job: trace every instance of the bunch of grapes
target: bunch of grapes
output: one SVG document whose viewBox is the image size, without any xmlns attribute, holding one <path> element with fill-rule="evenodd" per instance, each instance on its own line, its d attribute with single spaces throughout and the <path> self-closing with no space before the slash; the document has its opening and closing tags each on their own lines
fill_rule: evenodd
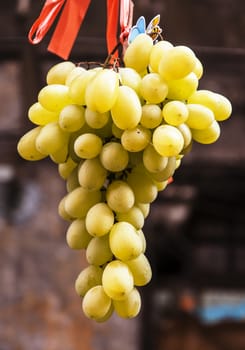
<svg viewBox="0 0 245 350">
<path fill-rule="evenodd" d="M 138 287 L 146 285 L 151 279 L 152 273 L 150 264 L 145 254 L 146 242 L 143 231 L 144 221 L 149 213 L 151 203 L 157 198 L 158 192 L 165 189 L 182 159 L 191 149 L 193 141 L 205 144 L 216 142 L 220 134 L 220 122 L 227 119 L 231 114 L 231 104 L 227 98 L 217 93 L 207 90 L 198 90 L 198 84 L 203 72 L 203 66 L 192 50 L 185 46 L 176 46 L 165 40 L 154 43 L 149 35 L 142 33 L 135 38 L 125 51 L 123 66 L 106 66 L 100 65 L 86 68 L 68 61 L 62 62 L 54 66 L 48 71 L 46 79 L 47 85 L 39 92 L 37 102 L 30 107 L 28 117 L 36 126 L 21 137 L 18 143 L 18 152 L 24 159 L 34 161 L 49 157 L 58 165 L 58 173 L 66 182 L 67 193 L 60 201 L 58 209 L 60 216 L 69 222 L 66 237 L 68 246 L 73 249 L 83 249 L 88 263 L 75 280 L 75 290 L 82 299 L 82 308 L 85 315 L 99 322 L 107 320 L 114 311 L 121 317 L 126 318 L 136 317 L 141 307 L 141 299 Z"/>
</svg>

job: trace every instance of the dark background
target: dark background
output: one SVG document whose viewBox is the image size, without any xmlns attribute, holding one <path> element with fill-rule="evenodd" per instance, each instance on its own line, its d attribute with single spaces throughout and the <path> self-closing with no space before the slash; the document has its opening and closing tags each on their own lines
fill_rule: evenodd
<svg viewBox="0 0 245 350">
<path fill-rule="evenodd" d="M 144 229 L 147 239 L 147 252 L 153 268 L 153 281 L 142 289 L 143 307 L 140 316 L 136 319 L 128 321 L 120 320 L 116 317 L 102 325 L 86 320 L 81 311 L 79 299 L 75 294 L 73 285 L 76 277 L 85 264 L 83 255 L 68 248 L 65 241 L 66 224 L 58 217 L 57 206 L 65 191 L 65 185 L 58 175 L 56 166 L 47 160 L 35 163 L 31 163 L 21 160 L 16 153 L 16 144 L 20 136 L 30 127 L 27 117 L 27 109 L 36 100 L 38 91 L 44 85 L 47 70 L 60 59 L 46 50 L 53 28 L 40 45 L 31 46 L 27 39 L 28 30 L 40 12 L 45 1 L 20 0 L 0 2 L 0 250 L 0 350 L 37 350 L 41 349 L 60 350 L 144 349 L 175 350 L 245 350 L 243 314 L 231 313 L 216 318 L 216 323 L 207 323 L 203 315 L 206 305 L 237 306 L 245 302 L 245 209 L 244 201 L 245 157 L 244 125 L 245 67 L 245 13 L 243 0 L 160 0 L 135 0 L 134 21 L 142 14 L 148 23 L 154 15 L 160 12 L 164 38 L 174 44 L 188 45 L 194 50 L 204 66 L 204 74 L 199 86 L 226 95 L 233 103 L 233 113 L 231 118 L 221 124 L 221 137 L 215 144 L 207 146 L 195 144 L 190 154 L 185 157 L 174 178 L 174 182 L 159 197 L 153 205 Z M 70 57 L 75 63 L 82 60 L 104 61 L 107 55 L 105 42 L 106 12 L 105 1 L 93 0 Z"/>
</svg>

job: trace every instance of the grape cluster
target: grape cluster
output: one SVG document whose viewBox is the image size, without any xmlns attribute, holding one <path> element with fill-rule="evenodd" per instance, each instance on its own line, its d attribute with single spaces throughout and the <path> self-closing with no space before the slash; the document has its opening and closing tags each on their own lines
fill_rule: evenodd
<svg viewBox="0 0 245 350">
<path fill-rule="evenodd" d="M 49 70 L 46 77 L 47 85 L 40 90 L 37 101 L 29 108 L 28 117 L 35 127 L 22 136 L 18 143 L 18 152 L 24 159 L 34 161 L 49 157 L 58 165 L 58 173 L 66 182 L 67 193 L 60 201 L 58 209 L 60 216 L 69 222 L 66 237 L 67 245 L 73 249 L 85 249 L 87 265 L 78 276 L 75 282 L 75 290 L 82 299 L 82 308 L 86 316 L 100 322 L 107 320 L 114 311 L 121 317 L 126 318 L 136 317 L 141 307 L 141 298 L 138 288 L 147 284 L 151 279 L 152 274 L 150 264 L 145 254 L 146 242 L 142 229 L 150 208 L 150 204 L 157 198 L 158 192 L 165 189 L 174 173 L 179 166 L 184 155 L 190 151 L 193 141 L 205 144 L 215 142 L 220 134 L 220 122 L 231 116 L 231 104 L 227 98 L 217 93 L 207 90 L 198 90 L 198 84 L 203 72 L 203 66 L 192 50 L 185 46 L 176 46 L 165 40 L 154 43 L 151 37 L 146 34 L 139 34 L 127 48 L 124 55 L 124 63 L 122 67 L 101 66 L 86 68 L 68 61 L 58 63 Z"/>
</svg>

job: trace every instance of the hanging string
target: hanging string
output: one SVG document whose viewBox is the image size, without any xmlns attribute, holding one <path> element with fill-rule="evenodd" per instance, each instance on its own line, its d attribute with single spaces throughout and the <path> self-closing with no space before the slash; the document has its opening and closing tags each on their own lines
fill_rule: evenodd
<svg viewBox="0 0 245 350">
<path fill-rule="evenodd" d="M 46 0 L 42 10 L 39 16 L 30 29 L 28 36 L 29 41 L 33 44 L 38 44 L 43 39 L 58 15 L 61 11 L 61 14 L 50 42 L 48 46 L 48 50 L 64 59 L 68 59 L 82 23 L 89 7 L 91 0 Z M 110 53 L 116 45 L 118 41 L 118 24 L 119 4 L 120 2 L 120 26 L 121 30 L 120 41 L 123 42 L 127 37 L 129 29 L 132 24 L 132 16 L 133 2 L 130 0 L 107 0 L 107 14 L 106 37 L 108 53 Z M 114 56 L 118 56 L 116 52 Z"/>
</svg>

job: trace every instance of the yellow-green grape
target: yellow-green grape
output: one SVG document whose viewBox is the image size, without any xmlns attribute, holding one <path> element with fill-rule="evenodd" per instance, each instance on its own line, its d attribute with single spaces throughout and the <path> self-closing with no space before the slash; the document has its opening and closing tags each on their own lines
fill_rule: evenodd
<svg viewBox="0 0 245 350">
<path fill-rule="evenodd" d="M 80 184 L 78 180 L 78 172 L 76 167 L 69 175 L 66 180 L 66 188 L 67 192 L 70 192 L 76 188 L 80 186 Z"/>
<path fill-rule="evenodd" d="M 111 298 L 105 293 L 104 288 L 100 285 L 96 286 L 95 286 L 88 290 L 83 299 L 82 304 L 82 308 L 84 313 L 88 318 L 96 320 L 102 318 L 107 314 L 111 307 L 111 302 L 112 304 Z"/>
<path fill-rule="evenodd" d="M 115 257 L 123 261 L 124 261 L 136 258 L 143 251 L 143 247 L 142 240 L 138 232 L 134 226 L 127 222 L 121 221 L 114 224 L 109 234 L 109 242 L 110 248 Z"/>
<path fill-rule="evenodd" d="M 46 109 L 55 112 L 60 112 L 66 105 L 71 104 L 73 103 L 72 99 L 69 97 L 68 92 L 69 88 L 67 86 L 59 84 L 53 84 L 45 86 L 41 89 L 38 95 L 38 102 Z"/>
<path fill-rule="evenodd" d="M 102 281 L 102 276 L 103 270 L 100 266 L 89 265 L 80 272 L 75 281 L 75 290 L 78 295 L 82 297 L 86 294 L 88 290 L 97 285 L 101 285 Z"/>
<path fill-rule="evenodd" d="M 113 260 L 106 265 L 103 272 L 102 277 L 102 284 L 105 292 L 108 296 L 114 300 L 121 300 L 125 299 L 132 290 L 134 286 L 134 282 L 132 273 L 126 263 L 119 260 Z"/>
<path fill-rule="evenodd" d="M 146 239 L 143 231 L 141 230 L 143 229 L 138 229 L 138 232 L 140 237 L 142 241 L 142 246 L 143 248 L 142 253 L 145 253 L 146 249 Z"/>
<path fill-rule="evenodd" d="M 102 323 L 108 320 L 112 315 L 114 311 L 114 307 L 112 302 L 110 308 L 108 311 L 103 317 L 99 318 L 98 317 L 95 321 L 98 323 Z"/>
<path fill-rule="evenodd" d="M 192 140 L 192 135 L 191 131 L 189 127 L 186 123 L 183 123 L 177 126 L 177 127 L 180 131 L 181 132 L 184 139 L 184 144 L 183 149 L 184 149 L 190 145 Z"/>
<path fill-rule="evenodd" d="M 205 129 L 192 129 L 192 136 L 195 141 L 200 143 L 203 144 L 210 144 L 216 142 L 220 135 L 220 128 L 219 123 L 215 120 Z"/>
<path fill-rule="evenodd" d="M 137 36 L 134 40 L 127 48 L 124 55 L 124 62 L 126 67 L 129 67 L 134 69 L 138 72 L 140 73 L 144 71 L 147 67 L 149 63 L 149 61 L 151 50 L 153 45 L 153 41 L 150 36 L 144 33 L 142 33 Z"/>
<path fill-rule="evenodd" d="M 69 73 L 66 78 L 65 85 L 70 86 L 73 80 L 81 74 L 85 72 L 86 70 L 85 68 L 78 66 L 77 66 L 73 68 Z"/>
<path fill-rule="evenodd" d="M 163 170 L 156 173 L 151 173 L 151 178 L 155 181 L 159 182 L 167 180 L 174 174 L 176 167 L 176 157 L 170 157 L 169 156 L 167 165 Z"/>
<path fill-rule="evenodd" d="M 145 219 L 149 214 L 150 210 L 150 203 L 137 203 L 139 202 L 135 203 L 135 207 L 136 205 L 142 212 Z"/>
<path fill-rule="evenodd" d="M 89 243 L 86 250 L 86 258 L 89 264 L 97 266 L 101 266 L 112 260 L 113 256 L 109 243 L 109 239 L 108 235 L 105 235 L 101 237 L 93 237 Z"/>
<path fill-rule="evenodd" d="M 168 81 L 168 93 L 167 97 L 168 99 L 179 100 L 187 100 L 191 94 L 192 94 L 197 90 L 198 86 L 198 80 L 196 76 L 192 71 L 190 74 L 189 74 L 183 78 L 176 80 L 172 80 Z"/>
<path fill-rule="evenodd" d="M 168 80 L 174 80 L 183 78 L 193 71 L 195 67 L 196 61 L 196 57 L 194 53 L 191 49 L 186 46 L 176 46 L 167 50 L 161 59 L 159 63 L 158 71 L 162 78 Z"/>
<path fill-rule="evenodd" d="M 232 107 L 231 103 L 228 98 L 220 94 L 216 93 L 216 95 L 218 99 L 218 104 L 217 109 L 214 113 L 215 115 L 215 119 L 218 121 L 223 121 L 228 119 L 231 115 L 232 111 Z"/>
<path fill-rule="evenodd" d="M 175 101 L 170 101 L 165 104 L 163 108 L 162 113 L 164 120 L 169 124 L 175 126 L 177 126 L 183 123 L 187 120 L 188 116 L 188 109 L 185 103 L 180 101 L 174 100 Z"/>
<path fill-rule="evenodd" d="M 72 105 L 68 105 L 63 108 L 60 113 L 59 118 L 59 124 L 61 128 L 65 131 L 70 132 L 78 131 L 84 125 L 85 121 L 85 111 L 84 107 L 73 104 Z"/>
<path fill-rule="evenodd" d="M 181 151 L 184 145 L 184 139 L 180 131 L 175 127 L 171 125 L 159 125 L 154 131 L 152 137 L 152 141 L 153 145 L 156 150 L 160 155 L 168 157 L 177 156 Z"/>
<path fill-rule="evenodd" d="M 74 150 L 77 156 L 81 158 L 90 159 L 95 157 L 98 156 L 101 151 L 102 147 L 102 141 L 100 137 L 92 133 L 86 133 L 77 137 L 74 143 Z"/>
<path fill-rule="evenodd" d="M 112 120 L 113 119 L 109 118 L 107 123 L 102 127 L 97 129 L 93 128 L 93 131 L 96 135 L 100 137 L 104 140 L 112 138 L 113 134 L 112 133 Z"/>
<path fill-rule="evenodd" d="M 152 144 L 150 144 L 144 149 L 143 154 L 143 163 L 145 167 L 149 172 L 154 172 L 152 173 L 158 172 L 162 170 L 166 167 L 168 162 L 168 158 L 160 155 L 155 149 Z"/>
<path fill-rule="evenodd" d="M 111 114 L 114 124 L 119 128 L 124 130 L 136 127 L 139 122 L 140 122 L 142 110 L 141 109 L 141 104 L 139 98 L 137 94 L 133 89 L 128 86 L 119 86 L 117 98 L 111 110 Z"/>
<path fill-rule="evenodd" d="M 57 122 L 53 122 L 45 125 L 41 129 L 39 134 L 36 139 L 36 146 L 39 151 L 40 152 L 47 155 L 52 154 L 56 152 L 68 143 L 69 134 L 60 128 L 59 124 Z"/>
<path fill-rule="evenodd" d="M 119 85 L 119 75 L 114 70 L 110 69 L 104 69 L 99 71 L 93 80 L 92 84 L 93 88 L 90 91 L 91 95 L 90 99 L 94 100 L 95 105 L 98 112 L 103 113 L 107 112 L 111 109 L 115 102 L 117 98 Z M 90 104 L 87 103 L 88 109 Z M 86 93 L 86 99 L 87 97 L 87 91 Z"/>
<path fill-rule="evenodd" d="M 137 171 L 133 170 L 128 176 L 127 181 L 132 189 L 135 197 L 135 202 L 144 203 L 149 203 L 153 202 L 156 198 L 158 193 L 157 188 L 151 178 L 143 171 Z"/>
<path fill-rule="evenodd" d="M 109 184 L 106 190 L 106 197 L 107 203 L 112 210 L 116 212 L 126 212 L 131 208 L 133 207 L 135 199 L 133 190 L 132 189 L 125 181 L 119 180 L 115 180 Z"/>
<path fill-rule="evenodd" d="M 61 148 L 60 148 L 55 152 L 51 154 L 49 154 L 50 158 L 53 162 L 57 164 L 64 163 L 67 159 L 69 155 L 69 136 L 66 141 Z"/>
<path fill-rule="evenodd" d="M 65 198 L 64 206 L 65 210 L 68 214 L 70 216 L 74 218 L 84 218 L 86 215 L 88 211 L 92 206 L 101 201 L 101 195 L 100 191 L 90 191 L 82 187 L 79 187 L 68 193 Z"/>
<path fill-rule="evenodd" d="M 126 262 L 127 265 L 132 273 L 134 280 L 134 285 L 139 286 L 143 286 L 150 282 L 150 281 L 152 277 L 152 270 L 148 259 L 144 253 L 141 253 L 139 256 L 134 259 L 127 261 Z"/>
<path fill-rule="evenodd" d="M 112 129 L 112 135 L 117 138 L 120 139 L 121 139 L 121 136 L 124 130 L 123 130 L 116 126 L 114 122 L 112 122 L 111 131 Z"/>
<path fill-rule="evenodd" d="M 83 219 L 77 219 L 72 221 L 72 222 L 69 226 L 66 233 L 66 241 L 68 245 L 71 249 L 86 249 L 88 245 L 92 238 L 92 237 L 87 230 L 85 224 L 85 220 Z"/>
<path fill-rule="evenodd" d="M 93 111 L 88 108 L 86 108 L 85 113 L 85 118 L 86 122 L 90 127 L 95 129 L 99 129 L 105 126 L 107 123 L 110 117 L 110 116 L 109 112 L 107 112 L 101 113 L 97 111 Z"/>
<path fill-rule="evenodd" d="M 77 167 L 77 163 L 70 157 L 68 157 L 66 161 L 67 162 L 62 163 L 58 165 L 58 172 L 61 177 L 66 180 L 69 176 L 73 170 L 74 169 Z"/>
<path fill-rule="evenodd" d="M 145 127 L 141 125 L 137 125 L 136 127 L 129 129 L 124 130 L 124 131 L 121 137 L 121 143 L 124 149 L 125 149 L 130 152 L 138 152 L 143 150 L 148 145 L 151 140 L 151 131 Z"/>
<path fill-rule="evenodd" d="M 154 182 L 157 187 L 158 191 L 162 191 L 166 188 L 168 184 L 168 180 L 163 180 L 165 181 L 154 181 Z"/>
<path fill-rule="evenodd" d="M 162 113 L 161 109 L 158 105 L 154 104 L 146 104 L 142 106 L 142 113 L 140 121 L 140 124 L 147 128 L 152 129 L 156 127 L 161 124 L 162 120 Z"/>
<path fill-rule="evenodd" d="M 144 216 L 142 212 L 137 206 L 133 206 L 130 210 L 124 213 L 116 213 L 116 217 L 117 221 L 124 221 L 129 223 L 135 227 L 138 230 L 142 228 L 144 224 Z"/>
<path fill-rule="evenodd" d="M 158 72 L 158 69 L 161 58 L 165 55 L 166 51 L 174 47 L 173 46 L 170 42 L 169 42 L 165 40 L 161 40 L 154 45 L 153 46 L 151 50 L 149 62 L 150 67 L 153 71 L 154 72 Z"/>
<path fill-rule="evenodd" d="M 107 171 L 103 166 L 100 161 L 98 157 L 90 159 L 87 159 L 83 162 L 79 168 L 78 173 L 78 180 L 81 186 L 86 189 L 91 191 L 92 190 L 99 190 L 104 185 L 107 175 Z"/>
<path fill-rule="evenodd" d="M 138 165 L 141 164 L 142 164 L 142 156 L 143 152 L 141 151 L 139 152 L 129 152 L 129 168 L 133 168 Z"/>
<path fill-rule="evenodd" d="M 112 141 L 104 144 L 101 151 L 100 156 L 100 161 L 104 168 L 112 172 L 118 172 L 124 170 L 127 166 L 129 161 L 129 157 L 128 153 L 121 144 L 117 142 Z"/>
<path fill-rule="evenodd" d="M 126 67 L 121 67 L 120 69 L 119 67 L 119 72 L 121 84 L 127 86 L 131 87 L 139 96 L 140 82 L 141 84 L 141 77 L 139 73 L 132 68 Z"/>
<path fill-rule="evenodd" d="M 143 98 L 149 103 L 156 104 L 161 103 L 165 99 L 168 94 L 168 86 L 167 84 L 158 73 L 150 73 L 145 75 L 142 79 L 140 86 L 140 92 Z"/>
<path fill-rule="evenodd" d="M 190 128 L 195 129 L 205 129 L 210 126 L 215 119 L 214 114 L 211 109 L 200 104 L 187 104 L 188 112 L 188 120 L 187 118 L 186 123 Z"/>
<path fill-rule="evenodd" d="M 51 122 L 58 121 L 59 116 L 58 112 L 53 112 L 46 109 L 38 102 L 36 102 L 29 108 L 28 113 L 28 117 L 31 122 L 37 125 L 45 125 Z"/>
<path fill-rule="evenodd" d="M 135 317 L 139 314 L 141 307 L 141 297 L 139 291 L 135 288 L 133 288 L 133 289 L 127 296 L 124 300 L 114 300 L 113 303 L 116 314 L 122 318 L 126 318 L 126 319 Z"/>
<path fill-rule="evenodd" d="M 93 207 L 92 206 L 89 210 L 86 216 L 85 223 L 86 221 L 86 227 L 89 233 L 94 236 L 98 236 L 98 237 L 106 235 L 111 229 L 114 223 L 114 214 L 113 212 L 107 204 L 103 202 L 95 204 Z"/>
<path fill-rule="evenodd" d="M 85 105 L 85 95 L 86 89 L 90 81 L 94 78 L 97 73 L 98 72 L 94 69 L 90 69 L 92 70 L 86 70 L 73 79 L 69 85 L 68 93 L 74 104 L 75 103 L 81 105 Z"/>
<path fill-rule="evenodd" d="M 199 81 L 203 75 L 203 66 L 200 60 L 196 57 L 196 60 L 195 65 L 193 71 L 193 72 L 197 77 Z"/>
<path fill-rule="evenodd" d="M 69 222 L 74 220 L 74 217 L 69 214 L 66 210 L 65 207 L 65 203 L 67 196 L 67 195 L 63 197 L 60 201 L 58 207 L 58 213 L 60 217 L 66 221 L 70 221 Z"/>
<path fill-rule="evenodd" d="M 40 152 L 36 146 L 36 140 L 42 128 L 41 126 L 37 126 L 25 133 L 19 140 L 17 146 L 17 150 L 19 154 L 23 159 L 31 161 L 35 161 L 40 160 L 46 157 L 47 156 Z"/>
<path fill-rule="evenodd" d="M 72 62 L 68 61 L 64 61 L 57 64 L 56 64 L 50 68 L 47 74 L 46 79 L 47 84 L 61 84 L 65 85 L 66 79 L 70 72 L 75 68 L 75 64 Z"/>
</svg>

